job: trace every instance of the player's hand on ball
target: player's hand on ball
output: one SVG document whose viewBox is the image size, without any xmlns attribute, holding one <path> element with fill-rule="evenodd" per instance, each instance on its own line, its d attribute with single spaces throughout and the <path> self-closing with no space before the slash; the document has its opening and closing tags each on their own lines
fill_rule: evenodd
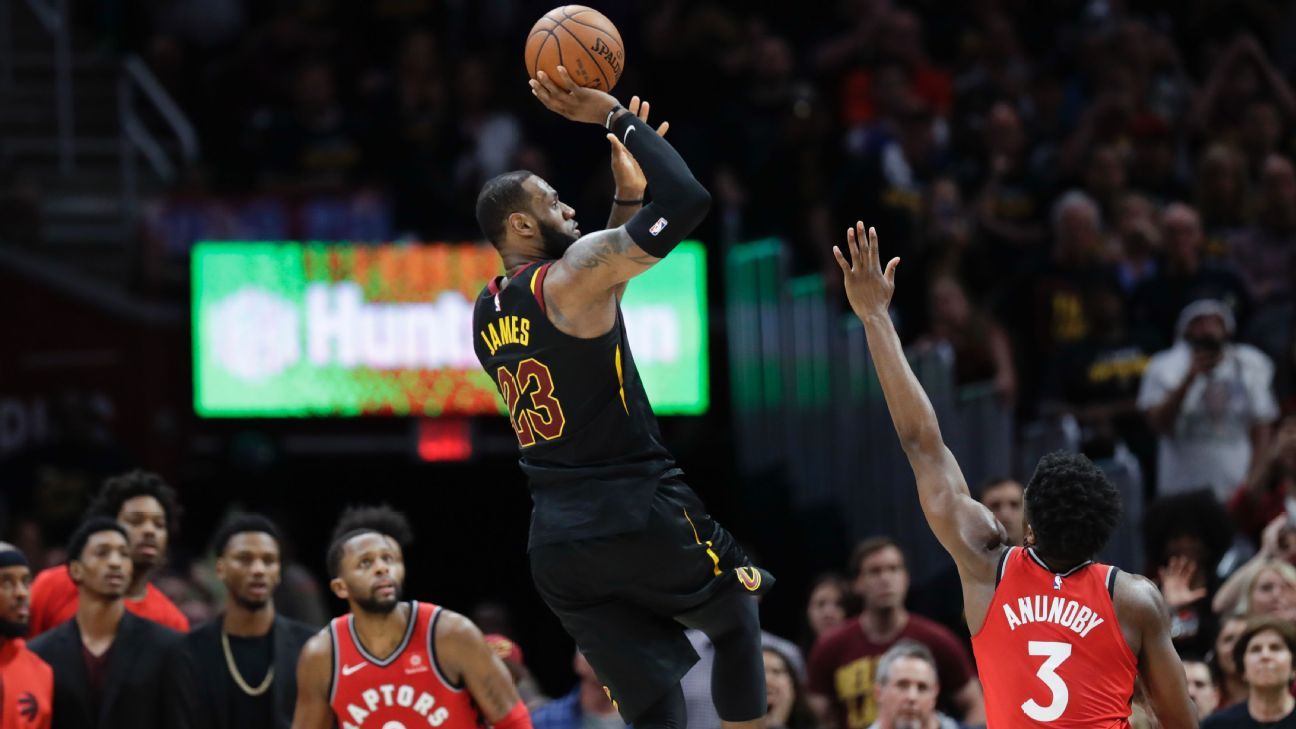
<svg viewBox="0 0 1296 729">
<path fill-rule="evenodd" d="M 851 257 L 849 263 L 838 246 L 833 246 L 833 253 L 843 273 L 847 297 L 856 315 L 862 319 L 871 314 L 886 313 L 895 288 L 894 275 L 900 261 L 898 257 L 890 259 L 884 271 L 880 265 L 877 236 L 874 228 L 869 228 L 866 238 L 863 222 L 857 222 L 854 227 L 847 230 L 847 243 Z"/>
<path fill-rule="evenodd" d="M 608 133 L 607 137 L 611 146 L 611 165 L 618 197 L 641 197 L 647 185 L 646 178 L 637 162 L 629 151 L 614 134 Z M 641 101 L 638 96 L 634 96 L 627 107 L 628 111 L 647 123 L 650 105 L 646 100 Z M 664 122 L 656 128 L 659 135 L 664 136 L 669 128 L 669 122 Z"/>
<path fill-rule="evenodd" d="M 611 109 L 619 103 L 616 98 L 603 91 L 579 86 L 572 79 L 564 66 L 557 66 L 559 78 L 552 78 L 542 71 L 537 71 L 537 77 L 529 81 L 532 92 L 548 109 L 570 120 L 587 123 L 603 125 Z"/>
</svg>

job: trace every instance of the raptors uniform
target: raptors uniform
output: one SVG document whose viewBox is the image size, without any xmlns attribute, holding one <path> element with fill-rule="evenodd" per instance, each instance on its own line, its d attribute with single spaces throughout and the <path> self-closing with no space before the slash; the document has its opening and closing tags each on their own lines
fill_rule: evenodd
<svg viewBox="0 0 1296 729">
<path fill-rule="evenodd" d="M 1112 599 L 1118 568 L 1088 561 L 1062 574 L 1051 571 L 1032 549 L 1012 548 L 1005 551 L 1000 561 L 998 583 L 981 631 L 971 639 L 983 687 L 988 727 L 1051 727 L 1057 729 L 1128 728 L 1130 702 L 1137 673 L 1137 661 L 1127 643 L 1115 614 Z"/>
<path fill-rule="evenodd" d="M 441 729 L 477 729 L 483 722 L 468 692 L 447 679 L 436 659 L 435 630 L 441 607 L 411 600 L 411 619 L 403 639 L 388 658 L 381 660 L 369 654 L 361 644 L 351 614 L 332 619 L 329 627 L 333 649 L 333 674 L 330 692 L 330 705 L 341 729 L 413 729 L 417 727 L 437 727 Z"/>
<path fill-rule="evenodd" d="M 753 565 L 731 535 L 710 518 L 665 447 L 628 343 L 625 321 L 618 306 L 615 324 L 605 335 L 586 339 L 563 334 L 548 318 L 543 285 L 553 261 L 533 263 L 513 272 L 505 287 L 497 277 L 481 292 L 474 307 L 473 336 L 478 361 L 497 384 L 519 444 L 521 468 L 527 476 L 534 504 L 529 542 L 531 568 L 537 589 L 594 668 L 627 724 L 677 683 L 698 658 L 679 623 L 691 612 L 717 599 L 769 590 L 774 578 Z"/>
</svg>

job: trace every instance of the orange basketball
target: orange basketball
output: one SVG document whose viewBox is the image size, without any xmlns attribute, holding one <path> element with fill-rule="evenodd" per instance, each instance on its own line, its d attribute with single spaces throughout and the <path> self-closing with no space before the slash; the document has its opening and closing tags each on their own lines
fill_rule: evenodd
<svg viewBox="0 0 1296 729">
<path fill-rule="evenodd" d="M 544 71 L 550 78 L 558 79 L 557 66 L 564 66 L 575 82 L 584 87 L 610 91 L 620 78 L 624 67 L 624 47 L 619 32 L 609 19 L 599 12 L 588 7 L 579 5 L 566 5 L 551 10 L 536 22 L 528 35 L 525 48 L 525 61 L 529 77 L 536 78 L 537 71 Z"/>
</svg>

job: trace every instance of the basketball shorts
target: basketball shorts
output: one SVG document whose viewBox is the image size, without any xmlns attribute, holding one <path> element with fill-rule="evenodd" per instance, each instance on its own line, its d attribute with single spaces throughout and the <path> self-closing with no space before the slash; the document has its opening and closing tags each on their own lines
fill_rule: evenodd
<svg viewBox="0 0 1296 729">
<path fill-rule="evenodd" d="M 656 490 L 646 527 L 636 532 L 540 546 L 530 551 L 531 572 L 539 592 L 590 663 L 624 720 L 629 724 L 683 678 L 699 658 L 684 634 L 687 614 L 723 597 L 728 600 L 730 591 L 756 596 L 768 591 L 775 581 L 771 574 L 753 565 L 731 534 L 710 518 L 698 497 L 681 481 L 667 480 Z"/>
</svg>

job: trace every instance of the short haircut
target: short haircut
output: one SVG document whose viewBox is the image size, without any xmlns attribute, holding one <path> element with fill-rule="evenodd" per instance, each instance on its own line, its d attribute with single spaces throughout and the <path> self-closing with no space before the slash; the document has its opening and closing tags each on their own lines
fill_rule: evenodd
<svg viewBox="0 0 1296 729">
<path fill-rule="evenodd" d="M 1016 478 L 1006 475 L 999 475 L 982 481 L 977 494 L 978 500 L 983 499 L 987 492 L 1006 484 L 1011 483 L 1021 487 L 1020 482 Z"/>
<path fill-rule="evenodd" d="M 268 535 L 276 542 L 276 546 L 282 551 L 282 539 L 280 531 L 273 521 L 264 515 L 253 513 L 238 513 L 229 517 L 218 529 L 213 540 L 213 549 L 216 557 L 222 557 L 231 539 L 236 535 L 244 533 L 263 533 Z"/>
<path fill-rule="evenodd" d="M 125 501 L 141 496 L 152 496 L 161 504 L 166 516 L 168 534 L 173 537 L 178 533 L 180 509 L 176 491 L 157 474 L 137 469 L 120 475 L 108 478 L 100 491 L 87 509 L 87 516 L 103 516 L 116 520 Z"/>
<path fill-rule="evenodd" d="M 1083 455 L 1059 451 L 1045 455 L 1040 461 L 1025 491 L 1025 505 L 1029 525 L 1034 533 L 1036 550 L 1044 557 L 1066 563 L 1077 563 L 1093 558 L 1106 544 L 1117 525 L 1121 509 L 1121 495 L 1100 468 Z"/>
<path fill-rule="evenodd" d="M 1207 668 L 1210 680 L 1217 687 L 1222 686 L 1224 679 L 1216 662 L 1210 659 L 1209 655 L 1203 655 L 1185 652 L 1180 654 L 1181 663 L 1186 666 L 1191 663 L 1196 663 L 1201 664 Z"/>
<path fill-rule="evenodd" d="M 939 677 L 934 657 L 932 653 L 924 644 L 911 639 L 902 639 L 885 652 L 878 663 L 876 671 L 876 679 L 879 686 L 885 686 L 889 682 L 894 664 L 901 659 L 908 658 L 922 660 L 930 666 L 937 677 L 937 683 L 939 683 Z"/>
<path fill-rule="evenodd" d="M 128 536 L 124 527 L 114 518 L 102 516 L 92 516 L 84 521 L 74 532 L 68 541 L 67 556 L 67 562 L 80 561 L 86 546 L 91 537 L 102 532 L 111 531 L 120 534 L 123 538 L 128 540 Z"/>
<path fill-rule="evenodd" d="M 1248 643 L 1260 633 L 1271 630 L 1279 634 L 1296 661 L 1296 629 L 1289 621 L 1272 617 L 1267 617 L 1249 621 L 1247 627 L 1239 637 L 1233 648 L 1233 654 L 1237 673 L 1239 677 L 1245 677 L 1245 659 Z"/>
<path fill-rule="evenodd" d="M 477 221 L 482 232 L 498 250 L 506 235 L 506 224 L 508 216 L 514 212 L 530 210 L 531 196 L 523 187 L 523 183 L 534 175 L 530 171 L 516 170 L 497 175 L 486 182 L 477 197 L 475 210 Z"/>
<path fill-rule="evenodd" d="M 330 577 L 338 577 L 345 544 L 356 536 L 367 533 L 374 533 L 389 537 L 404 549 L 413 541 L 413 531 L 408 520 L 403 514 L 386 504 L 375 506 L 351 506 L 344 511 L 333 531 L 326 557 L 327 567 Z"/>
<path fill-rule="evenodd" d="M 860 574 L 864 560 L 881 551 L 888 548 L 894 548 L 900 553 L 902 562 L 907 565 L 903 551 L 895 540 L 886 536 L 874 536 L 866 539 L 857 544 L 852 553 L 848 569 L 849 574 L 854 578 Z"/>
</svg>

